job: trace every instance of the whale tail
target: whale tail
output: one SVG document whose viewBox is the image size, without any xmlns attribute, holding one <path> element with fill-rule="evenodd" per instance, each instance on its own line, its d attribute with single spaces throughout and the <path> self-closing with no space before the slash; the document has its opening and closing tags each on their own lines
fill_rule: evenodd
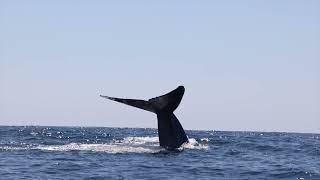
<svg viewBox="0 0 320 180">
<path fill-rule="evenodd" d="M 184 143 L 189 141 L 185 133 L 185 132 L 176 116 L 173 113 L 180 103 L 184 94 L 185 89 L 183 86 L 179 86 L 179 87 L 172 91 L 164 95 L 158 97 L 152 98 L 147 101 L 145 100 L 131 99 L 127 99 L 117 98 L 99 95 L 102 97 L 118 102 L 132 106 L 138 108 L 152 112 L 157 114 L 158 124 L 158 130 L 160 146 L 164 147 L 168 149 L 173 149 L 178 148 Z"/>
</svg>

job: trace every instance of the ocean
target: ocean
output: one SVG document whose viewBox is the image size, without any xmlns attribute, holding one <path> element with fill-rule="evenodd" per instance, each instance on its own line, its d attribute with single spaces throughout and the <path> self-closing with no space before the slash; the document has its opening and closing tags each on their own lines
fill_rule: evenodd
<svg viewBox="0 0 320 180">
<path fill-rule="evenodd" d="M 157 129 L 143 128 L 119 128 L 97 127 L 54 127 L 32 126 L 0 126 L 0 179 L 8 180 L 13 179 L 207 179 L 230 180 L 267 179 L 310 180 L 320 180 L 320 134 L 285 133 L 267 132 L 239 132 L 217 131 L 200 131 L 186 130 L 190 142 L 176 151 L 167 151 L 159 146 Z"/>
</svg>

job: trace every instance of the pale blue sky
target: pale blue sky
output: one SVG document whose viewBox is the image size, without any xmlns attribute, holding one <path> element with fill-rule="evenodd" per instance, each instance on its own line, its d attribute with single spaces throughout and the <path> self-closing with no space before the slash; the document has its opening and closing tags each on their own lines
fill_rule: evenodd
<svg viewBox="0 0 320 180">
<path fill-rule="evenodd" d="M 320 132 L 320 1 L 276 1 L 95 1 L 29 1 L 1 0 L 0 5 L 0 125 L 45 125 L 143 127 L 157 127 L 156 116 L 151 113 L 119 104 L 100 98 L 99 94 L 122 97 L 147 99 L 171 91 L 179 85 L 185 85 L 186 93 L 176 113 L 185 129 L 274 131 Z"/>
</svg>

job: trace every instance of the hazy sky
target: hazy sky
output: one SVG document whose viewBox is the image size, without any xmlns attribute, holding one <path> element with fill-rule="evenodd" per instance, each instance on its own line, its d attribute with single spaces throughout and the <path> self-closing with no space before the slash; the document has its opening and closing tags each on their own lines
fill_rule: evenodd
<svg viewBox="0 0 320 180">
<path fill-rule="evenodd" d="M 185 129 L 280 131 L 311 132 L 320 132 L 320 1 L 303 0 L 299 1 L 180 1 L 96 1 L 29 1 L 1 0 L 0 5 L 0 125 L 44 125 L 142 127 L 157 127 L 157 122 L 154 114 L 100 98 L 100 94 L 119 97 L 146 99 L 166 93 L 181 85 L 185 86 L 186 92 L 176 114 Z"/>
</svg>

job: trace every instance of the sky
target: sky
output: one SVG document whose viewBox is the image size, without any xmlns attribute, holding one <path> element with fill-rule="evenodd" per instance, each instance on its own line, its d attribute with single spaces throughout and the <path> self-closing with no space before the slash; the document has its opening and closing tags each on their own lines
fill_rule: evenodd
<svg viewBox="0 0 320 180">
<path fill-rule="evenodd" d="M 127 106 L 101 98 L 100 94 L 117 97 L 147 99 L 167 93 L 180 85 L 185 85 L 186 91 L 181 103 L 175 113 L 185 129 L 195 130 L 264 131 L 320 133 L 320 1 L 305 0 L 235 1 L 151 1 L 98 1 L 71 0 L 63 1 L 36 1 L 0 0 L 0 125 L 87 126 L 157 128 L 156 114 Z"/>
</svg>

